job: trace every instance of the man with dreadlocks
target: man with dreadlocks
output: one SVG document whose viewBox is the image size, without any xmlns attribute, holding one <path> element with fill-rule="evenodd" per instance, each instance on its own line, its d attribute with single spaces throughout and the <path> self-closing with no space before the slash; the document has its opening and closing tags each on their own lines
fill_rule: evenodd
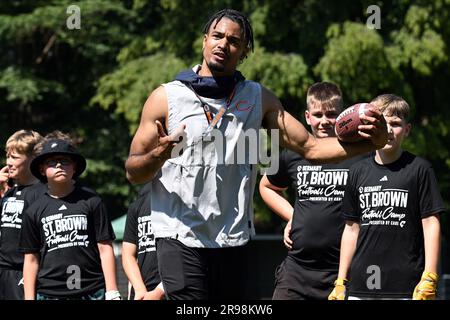
<svg viewBox="0 0 450 320">
<path fill-rule="evenodd" d="M 308 160 L 325 161 L 340 160 L 383 147 L 387 140 L 386 124 L 380 112 L 373 117 L 364 117 L 368 124 L 359 127 L 366 141 L 352 144 L 341 143 L 335 138 L 315 139 L 298 121 L 285 111 L 277 97 L 271 92 L 258 83 L 246 80 L 236 68 L 253 48 L 253 31 L 248 19 L 238 11 L 226 9 L 218 12 L 209 19 L 204 29 L 202 64 L 178 74 L 174 81 L 164 84 L 153 91 L 143 107 L 140 125 L 133 139 L 126 165 L 127 177 L 131 183 L 151 182 L 151 214 L 156 243 L 161 278 L 168 299 L 232 299 L 246 298 L 245 245 L 254 233 L 252 200 L 256 179 L 256 166 L 247 159 L 257 150 L 245 150 L 245 163 L 230 161 L 241 135 L 251 131 L 257 132 L 261 127 L 278 130 L 282 145 L 300 154 Z M 214 144 L 217 138 L 223 142 L 220 146 Z"/>
</svg>

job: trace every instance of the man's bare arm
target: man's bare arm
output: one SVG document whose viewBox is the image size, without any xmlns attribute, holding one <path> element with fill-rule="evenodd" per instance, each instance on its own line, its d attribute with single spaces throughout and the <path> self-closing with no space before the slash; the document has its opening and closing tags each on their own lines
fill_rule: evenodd
<svg viewBox="0 0 450 320">
<path fill-rule="evenodd" d="M 164 88 L 161 86 L 153 91 L 144 105 L 139 126 L 132 141 L 128 158 L 125 164 L 127 179 L 132 183 L 139 184 L 144 183 L 152 179 L 163 165 L 165 161 L 171 157 L 171 151 L 177 143 L 174 143 L 175 137 L 167 135 L 167 122 L 168 108 L 167 97 Z"/>
<path fill-rule="evenodd" d="M 387 127 L 384 118 L 380 112 L 376 111 L 376 117 L 369 117 L 365 116 L 364 119 L 368 121 L 368 125 L 360 126 L 360 130 L 364 130 L 363 136 L 368 139 L 354 143 L 344 143 L 335 138 L 324 138 L 318 139 L 309 133 L 303 125 L 286 111 L 277 97 L 267 89 L 263 88 L 262 91 L 263 113 L 263 125 L 269 129 L 280 129 L 281 145 L 301 155 L 306 159 L 311 161 L 326 162 L 333 162 L 343 160 L 361 154 L 375 150 L 383 147 L 387 141 Z"/>
</svg>

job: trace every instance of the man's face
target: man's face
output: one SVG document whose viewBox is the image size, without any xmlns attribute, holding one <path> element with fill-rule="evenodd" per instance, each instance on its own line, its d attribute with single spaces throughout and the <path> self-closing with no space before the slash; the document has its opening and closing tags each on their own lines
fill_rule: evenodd
<svg viewBox="0 0 450 320">
<path fill-rule="evenodd" d="M 310 109 L 305 111 L 305 116 L 307 124 L 311 127 L 312 133 L 316 138 L 334 137 L 335 135 L 334 126 L 335 128 L 336 119 L 339 113 L 335 108 L 330 108 L 326 109 L 321 106 L 319 102 L 318 104 L 312 105 Z"/>
<path fill-rule="evenodd" d="M 215 20 L 211 25 L 208 34 L 204 35 L 203 44 L 203 55 L 204 61 L 209 69 L 210 72 L 204 71 L 212 74 L 203 74 L 206 75 L 232 75 L 235 71 L 238 63 L 246 54 L 248 50 L 245 42 L 241 28 L 238 24 L 227 18 L 223 18 L 216 24 Z"/>
<path fill-rule="evenodd" d="M 387 123 L 388 135 L 388 141 L 386 145 L 381 149 L 384 151 L 395 151 L 400 149 L 403 141 L 409 134 L 411 127 L 411 125 L 401 118 L 397 116 L 390 115 L 390 116 L 385 113 L 383 113 Z"/>
<path fill-rule="evenodd" d="M 54 155 L 56 156 L 51 156 L 46 159 L 41 166 L 41 174 L 45 175 L 49 181 L 56 183 L 64 183 L 72 180 L 72 178 L 75 172 L 75 163 L 70 156 L 60 155 Z"/>
<path fill-rule="evenodd" d="M 12 150 L 7 153 L 7 162 L 9 177 L 15 181 L 20 183 L 22 180 L 27 178 L 31 173 L 29 168 L 32 159 L 26 155 L 17 152 L 17 151 Z"/>
</svg>

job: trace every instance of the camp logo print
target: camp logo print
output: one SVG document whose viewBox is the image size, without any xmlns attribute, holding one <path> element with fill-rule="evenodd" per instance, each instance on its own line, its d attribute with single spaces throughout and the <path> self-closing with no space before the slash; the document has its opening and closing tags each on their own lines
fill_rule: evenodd
<svg viewBox="0 0 450 320">
<path fill-rule="evenodd" d="M 65 248 L 79 246 L 88 247 L 89 243 L 88 228 L 88 218 L 84 215 L 76 214 L 64 216 L 62 213 L 58 213 L 42 218 L 41 221 L 46 239 L 46 243 L 49 248 L 48 252 Z"/>
<path fill-rule="evenodd" d="M 344 187 L 347 182 L 349 169 L 323 169 L 322 166 L 304 165 L 297 166 L 297 190 L 299 197 L 299 201 L 324 201 L 326 202 L 341 201 L 344 195 Z"/>
<path fill-rule="evenodd" d="M 408 203 L 408 190 L 389 188 L 383 189 L 381 185 L 376 186 L 368 186 L 359 188 L 359 205 L 362 212 L 362 221 L 361 226 L 371 225 L 388 226 L 392 226 L 402 228 L 406 225 L 405 214 Z"/>
<path fill-rule="evenodd" d="M 1 227 L 21 229 L 22 219 L 21 217 L 24 206 L 24 201 L 16 199 L 16 197 L 8 197 L 3 203 L 2 209 L 1 222 Z"/>
</svg>

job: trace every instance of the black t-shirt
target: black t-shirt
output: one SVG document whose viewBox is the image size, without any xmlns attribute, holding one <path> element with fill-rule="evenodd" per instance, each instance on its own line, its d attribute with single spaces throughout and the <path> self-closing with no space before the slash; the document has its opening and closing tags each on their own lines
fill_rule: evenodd
<svg viewBox="0 0 450 320">
<path fill-rule="evenodd" d="M 433 169 L 427 161 L 408 152 L 403 152 L 400 158 L 393 163 L 386 165 L 378 165 L 372 157 L 352 166 L 344 199 L 342 210 L 345 219 L 359 223 L 360 227 L 356 250 L 349 275 L 349 295 L 364 297 L 374 297 L 381 296 L 401 298 L 407 298 L 412 296 L 412 292 L 419 281 L 424 267 L 424 240 L 422 224 L 422 218 L 444 211 L 444 206 Z"/>
<path fill-rule="evenodd" d="M 105 207 L 99 196 L 91 190 L 76 185 L 73 192 L 63 198 L 53 198 L 46 193 L 42 198 L 34 202 L 25 212 L 20 240 L 20 250 L 25 253 L 40 253 L 41 257 L 39 272 L 37 282 L 37 292 L 53 297 L 76 297 L 92 293 L 104 287 L 104 279 L 97 242 L 114 240 L 115 236 Z"/>
<path fill-rule="evenodd" d="M 19 252 L 18 247 L 19 240 L 22 223 L 23 213 L 31 204 L 45 193 L 47 189 L 46 185 L 39 182 L 35 184 L 23 186 L 14 186 L 9 190 L 5 194 L 1 201 L 0 239 L 0 269 L 4 269 L 23 270 L 23 253 Z"/>
<path fill-rule="evenodd" d="M 363 158 L 359 157 L 352 158 L 339 163 L 316 165 L 309 162 L 290 150 L 284 150 L 280 156 L 279 171 L 275 174 L 267 177 L 270 182 L 277 187 L 284 188 L 291 186 L 295 191 L 296 196 L 291 231 L 291 238 L 293 242 L 293 247 L 287 254 L 305 268 L 314 270 L 333 271 L 338 270 L 339 264 L 340 241 L 344 225 L 344 221 L 341 215 L 341 205 L 350 166 Z"/>
<path fill-rule="evenodd" d="M 130 206 L 127 215 L 123 241 L 135 244 L 137 248 L 137 257 L 139 268 L 147 290 L 152 290 L 160 283 L 160 279 L 158 271 L 158 262 L 156 253 L 155 238 L 152 228 L 151 215 L 151 184 L 148 182 L 140 192 L 137 199 Z"/>
</svg>

